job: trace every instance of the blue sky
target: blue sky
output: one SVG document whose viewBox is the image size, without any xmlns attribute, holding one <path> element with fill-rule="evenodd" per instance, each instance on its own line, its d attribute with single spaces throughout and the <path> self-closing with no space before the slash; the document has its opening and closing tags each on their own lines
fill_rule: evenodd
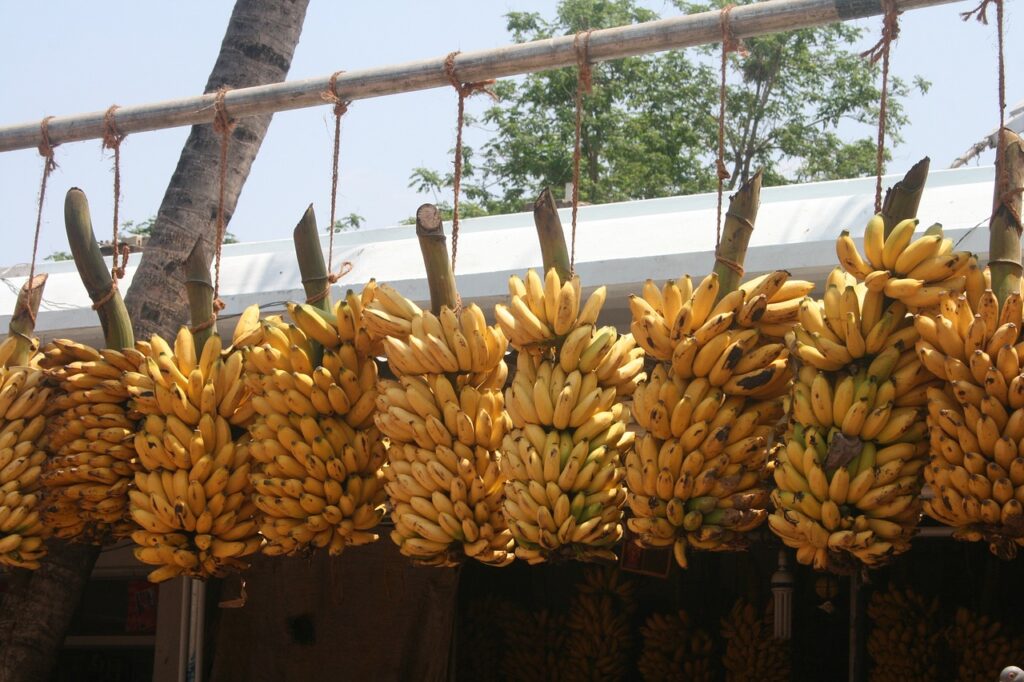
<svg viewBox="0 0 1024 682">
<path fill-rule="evenodd" d="M 0 72 L 0 126 L 39 119 L 48 114 L 69 114 L 199 94 L 217 54 L 232 5 L 229 1 L 136 2 L 107 0 L 32 2 L 0 0 L 0 53 L 6 66 Z M 311 1 L 289 78 L 301 78 L 443 55 L 451 51 L 484 49 L 508 44 L 504 14 L 511 10 L 552 13 L 555 0 L 456 0 L 369 2 Z M 996 125 L 995 27 L 962 22 L 958 15 L 975 4 L 972 0 L 909 12 L 901 19 L 902 34 L 893 51 L 892 72 L 908 79 L 917 73 L 934 83 L 930 92 L 906 103 L 913 123 L 904 130 L 905 143 L 896 149 L 890 171 L 899 172 L 927 154 L 940 169 Z M 367 228 L 391 225 L 412 213 L 425 198 L 406 187 L 412 167 L 446 168 L 454 141 L 455 93 L 448 88 L 355 102 L 343 122 L 338 215 L 355 212 L 367 218 Z M 307 204 L 313 201 L 322 224 L 326 224 L 329 203 L 331 137 L 329 107 L 276 114 L 229 227 L 244 242 L 286 238 Z M 108 239 L 112 207 L 111 164 L 96 140 L 63 145 L 57 149 L 58 170 L 50 177 L 39 256 L 66 248 L 62 217 L 62 197 L 70 186 L 82 187 L 89 196 L 97 235 Z M 130 136 L 122 146 L 122 219 L 143 220 L 156 212 L 188 131 L 187 127 Z M 41 159 L 34 150 L 0 153 L 0 202 L 6 246 L 0 264 L 26 262 L 30 259 Z M 1007 42 L 1007 98 L 1011 104 L 1024 98 L 1024 44 L 1011 39 Z M 1019 3 L 1006 3 L 1007 36 L 1013 36 L 1020 19 Z M 678 13 L 669 5 L 657 1 L 644 3 L 667 17 Z M 484 97 L 469 102 L 468 111 L 479 113 L 488 105 Z M 483 139 L 483 133 L 471 129 L 466 136 L 468 145 Z M 880 18 L 862 22 L 876 32 Z"/>
</svg>

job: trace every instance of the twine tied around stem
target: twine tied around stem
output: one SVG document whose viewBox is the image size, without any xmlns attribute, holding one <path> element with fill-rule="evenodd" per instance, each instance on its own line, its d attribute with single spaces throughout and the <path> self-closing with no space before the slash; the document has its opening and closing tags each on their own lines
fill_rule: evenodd
<svg viewBox="0 0 1024 682">
<path fill-rule="evenodd" d="M 887 122 L 888 86 L 891 45 L 898 38 L 899 32 L 898 18 L 900 14 L 896 4 L 896 0 L 880 0 L 884 12 L 881 36 L 876 44 L 860 55 L 875 65 L 880 59 L 882 63 L 882 82 L 879 109 L 879 116 L 876 151 L 876 166 L 875 213 L 879 213 L 882 208 L 882 180 Z"/>
<path fill-rule="evenodd" d="M 41 224 L 41 216 L 43 208 L 47 183 L 49 176 L 57 166 L 54 157 L 54 149 L 56 145 L 51 143 L 48 129 L 49 123 L 53 116 L 46 116 L 40 122 L 40 142 L 37 148 L 44 161 L 43 169 L 38 200 L 37 217 L 35 228 L 29 278 L 27 284 L 27 290 L 30 296 L 35 286 L 34 277 L 36 265 Z M 29 306 L 28 311 L 32 324 L 36 323 L 36 312 Z"/>
</svg>

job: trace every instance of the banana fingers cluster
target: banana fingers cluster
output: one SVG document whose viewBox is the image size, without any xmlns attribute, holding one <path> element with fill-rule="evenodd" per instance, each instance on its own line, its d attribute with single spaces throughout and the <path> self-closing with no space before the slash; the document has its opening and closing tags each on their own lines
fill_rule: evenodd
<svg viewBox="0 0 1024 682">
<path fill-rule="evenodd" d="M 630 664 L 633 633 L 632 618 L 636 608 L 633 583 L 624 579 L 616 568 L 588 567 L 570 604 L 567 621 L 568 636 L 564 653 L 567 664 L 564 679 L 574 682 L 587 682 L 591 680 L 618 680 L 627 678 Z"/>
<path fill-rule="evenodd" d="M 682 679 L 695 682 L 709 682 L 717 678 L 712 658 L 714 649 L 712 640 L 705 631 L 696 627 L 685 611 L 670 614 L 652 613 L 641 628 L 644 643 L 636 666 L 645 680 L 665 680 Z"/>
<path fill-rule="evenodd" d="M 122 377 L 137 370 L 144 356 L 136 349 L 98 350 L 70 340 L 58 339 L 44 347 L 41 364 L 60 388 L 58 394 L 48 407 L 49 420 L 47 430 L 51 455 L 44 466 L 42 481 L 47 491 L 44 519 L 56 536 L 66 539 L 104 543 L 128 536 L 135 528 L 128 515 L 128 491 L 138 467 L 133 443 L 137 416 L 129 413 L 129 390 Z"/>
<path fill-rule="evenodd" d="M 913 235 L 919 221 L 915 219 L 906 219 L 895 225 L 888 236 L 884 236 L 884 219 L 877 213 L 869 221 L 865 229 L 863 243 L 865 257 L 861 254 L 848 231 L 843 232 L 836 242 L 837 256 L 842 267 L 859 281 L 863 281 L 868 290 L 900 301 L 914 312 L 937 305 L 939 293 L 946 291 L 957 293 L 967 292 L 973 302 L 984 288 L 984 278 L 975 258 L 968 252 L 954 252 L 952 240 L 943 236 L 941 225 L 935 224 L 916 240 Z"/>
<path fill-rule="evenodd" d="M 939 679 L 943 677 L 943 659 L 946 647 L 938 600 L 933 598 L 930 602 L 911 590 L 901 591 L 891 587 L 887 592 L 878 591 L 872 596 L 867 609 L 872 626 L 867 643 L 867 651 L 872 660 L 869 682 L 901 682 L 905 680 Z"/>
<path fill-rule="evenodd" d="M 131 407 L 142 416 L 133 439 L 141 470 L 135 474 L 135 487 L 128 490 L 130 515 L 140 528 L 132 533 L 136 559 L 157 567 L 148 576 L 153 583 L 183 575 L 201 578 L 218 577 L 247 566 L 243 558 L 258 551 L 263 541 L 257 533 L 256 508 L 250 499 L 250 451 L 247 437 L 236 441 L 231 425 L 244 426 L 252 411 L 248 393 L 241 378 L 243 358 L 237 349 L 223 356 L 220 336 L 213 334 L 198 355 L 192 331 L 183 326 L 171 346 L 155 334 L 148 343 L 137 344 L 144 357 L 136 373 L 126 373 L 124 379 L 132 396 Z"/>
<path fill-rule="evenodd" d="M 542 280 L 534 270 L 528 270 L 525 281 L 514 275 L 509 278 L 509 305 L 499 304 L 495 305 L 495 316 L 505 335 L 517 349 L 538 353 L 559 345 L 577 326 L 592 325 L 596 322 L 607 295 L 606 287 L 601 286 L 590 295 L 584 304 L 581 300 L 581 286 L 579 277 L 574 275 L 563 282 L 553 267 Z"/>
<path fill-rule="evenodd" d="M 1024 659 L 1024 639 L 1009 633 L 1004 624 L 960 606 L 955 613 L 953 623 L 947 628 L 945 645 L 952 654 L 958 680 L 984 681 L 999 678 L 1002 670 L 1011 662 L 1018 662 Z"/>
<path fill-rule="evenodd" d="M 726 643 L 722 662 L 726 672 L 726 682 L 743 682 L 756 679 L 760 682 L 787 682 L 792 678 L 790 649 L 787 642 L 774 639 L 773 601 L 769 601 L 763 613 L 759 613 L 752 603 L 740 599 L 733 607 L 728 615 L 721 622 L 721 634 Z"/>
<path fill-rule="evenodd" d="M 34 357 L 27 366 L 7 366 L 16 344 L 14 337 L 8 337 L 0 346 L 0 566 L 30 569 L 38 568 L 40 559 L 47 553 L 43 542 L 49 533 L 42 520 L 42 493 L 40 475 L 46 458 L 45 409 L 52 390 L 45 385 L 43 372 L 38 366 L 38 357 Z"/>
</svg>

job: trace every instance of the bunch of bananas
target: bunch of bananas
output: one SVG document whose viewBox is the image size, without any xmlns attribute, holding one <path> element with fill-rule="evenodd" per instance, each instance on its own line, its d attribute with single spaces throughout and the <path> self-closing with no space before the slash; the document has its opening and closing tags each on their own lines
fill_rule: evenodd
<svg viewBox="0 0 1024 682">
<path fill-rule="evenodd" d="M 421 309 L 390 286 L 378 285 L 364 315 L 370 337 L 379 341 L 395 375 L 461 374 L 466 376 L 463 383 L 480 388 L 502 388 L 507 377 L 507 365 L 503 362 L 508 343 L 501 327 L 488 325 L 480 308 L 473 303 L 458 313 L 444 305 L 439 315 Z"/>
<path fill-rule="evenodd" d="M 868 290 L 837 268 L 830 274 L 824 301 L 805 300 L 800 309 L 800 320 L 786 341 L 802 364 L 791 390 L 792 422 L 785 448 L 780 451 L 774 475 L 778 488 L 771 494 L 776 510 L 769 520 L 772 530 L 797 551 L 797 560 L 823 570 L 846 571 L 855 569 L 857 560 L 872 567 L 907 549 L 919 518 L 920 472 L 927 462 L 926 424 L 922 420 L 929 384 L 935 382 L 911 349 L 918 335 L 906 314 L 906 305 L 896 300 L 885 307 L 884 294 Z"/>
<path fill-rule="evenodd" d="M 637 667 L 645 682 L 667 682 L 684 679 L 688 682 L 709 682 L 717 678 L 713 665 L 713 642 L 704 630 L 696 628 L 685 611 L 681 610 L 677 613 L 668 614 L 652 613 L 641 628 L 643 643 Z"/>
<path fill-rule="evenodd" d="M 561 682 L 570 678 L 571 663 L 565 654 L 570 635 L 565 612 L 544 609 L 532 610 L 513 607 L 511 615 L 505 624 L 502 643 L 505 679 L 510 681 L 527 680 L 542 682 Z M 477 676 L 465 679 L 482 679 Z M 488 663 L 493 668 L 493 660 Z"/>
<path fill-rule="evenodd" d="M 304 304 L 289 304 L 288 311 L 294 325 L 272 316 L 260 321 L 261 339 L 246 350 L 245 379 L 252 393 L 256 417 L 249 426 L 250 448 L 254 462 L 251 478 L 254 505 L 260 510 L 260 531 L 267 541 L 262 550 L 267 555 L 288 555 L 311 547 L 327 548 L 331 555 L 339 555 L 348 545 L 362 545 L 379 539 L 373 531 L 383 516 L 384 495 L 383 484 L 384 445 L 373 421 L 377 391 L 377 366 L 372 353 L 375 346 L 366 330 L 364 307 L 375 291 L 372 283 L 359 296 L 350 291 L 328 313 Z"/>
<path fill-rule="evenodd" d="M 901 591 L 891 587 L 887 592 L 876 591 L 868 605 L 868 614 L 872 622 L 872 628 L 868 638 L 867 649 L 872 661 L 869 677 L 870 682 L 903 682 L 909 680 L 924 680 L 941 679 L 945 669 L 943 658 L 946 648 L 943 638 L 944 632 L 941 626 L 938 599 L 929 601 L 911 590 Z"/>
<path fill-rule="evenodd" d="M 767 516 L 766 461 L 777 423 L 784 413 L 780 398 L 791 376 L 787 366 L 788 350 L 772 336 L 792 326 L 798 311 L 797 303 L 813 284 L 789 279 L 786 271 L 778 271 L 753 279 L 713 303 L 719 292 L 717 274 L 709 274 L 692 293 L 688 276 L 659 289 L 649 280 L 642 296 L 631 297 L 634 333 L 645 350 L 661 361 L 635 392 L 633 410 L 638 425 L 646 431 L 626 458 L 627 499 L 634 516 L 628 522 L 641 544 L 650 547 L 672 546 L 678 565 L 686 567 L 688 547 L 720 551 L 744 545 L 746 532 L 762 524 Z"/>
<path fill-rule="evenodd" d="M 763 613 L 759 613 L 751 603 L 741 599 L 736 602 L 728 616 L 721 620 L 721 634 L 726 643 L 722 662 L 726 672 L 726 682 L 742 682 L 748 680 L 757 680 L 761 682 L 788 682 L 791 678 L 791 654 L 788 642 L 781 641 L 774 638 L 774 625 L 773 602 L 769 601 Z"/>
<path fill-rule="evenodd" d="M 975 257 L 967 252 L 954 252 L 952 240 L 943 236 L 941 224 L 932 225 L 915 241 L 914 232 L 919 223 L 918 219 L 907 219 L 895 224 L 887 238 L 884 234 L 885 224 L 880 213 L 870 218 L 865 229 L 863 243 L 866 258 L 862 257 L 849 231 L 843 231 L 837 241 L 836 248 L 839 262 L 846 271 L 865 284 L 868 290 L 900 301 L 913 311 L 931 308 L 937 304 L 939 295 L 946 291 L 961 293 L 967 291 L 973 300 L 984 289 L 984 279 Z"/>
<path fill-rule="evenodd" d="M 0 566 L 35 569 L 46 552 L 44 541 L 50 530 L 42 522 L 40 476 L 46 456 L 46 419 L 44 412 L 52 390 L 44 383 L 44 373 L 38 366 L 39 356 L 35 353 L 26 366 L 9 364 L 18 343 L 13 335 L 0 344 Z"/>
<path fill-rule="evenodd" d="M 243 358 L 237 349 L 223 356 L 220 336 L 213 334 L 197 356 L 194 337 L 186 326 L 175 337 L 173 348 L 158 335 L 137 345 L 143 356 L 137 371 L 123 374 L 131 397 L 130 407 L 141 416 L 133 441 L 141 468 L 135 475 L 135 487 L 128 490 L 130 515 L 141 529 L 133 532 L 136 559 L 157 567 L 148 576 L 153 583 L 183 575 L 201 578 L 218 576 L 247 567 L 242 559 L 260 549 L 255 507 L 249 499 L 249 445 L 245 436 L 236 441 L 231 426 L 244 427 L 253 411 L 241 378 Z"/>
<path fill-rule="evenodd" d="M 617 399 L 631 394 L 643 377 L 643 350 L 635 346 L 632 335 L 618 335 L 613 328 L 595 328 L 594 324 L 606 295 L 603 286 L 592 294 L 583 312 L 561 309 L 569 292 L 580 289 L 577 276 L 560 287 L 539 287 L 540 278 L 531 271 L 522 293 L 513 293 L 511 311 L 558 310 L 555 319 L 569 319 L 569 326 L 557 325 L 553 336 L 524 336 L 506 326 L 514 347 L 519 351 L 515 376 L 504 400 L 514 429 L 504 438 L 502 469 L 507 478 L 505 514 L 516 543 L 516 555 L 532 564 L 558 557 L 584 559 L 616 557 L 611 549 L 622 536 L 621 516 L 625 499 L 620 456 L 633 445 L 633 434 L 626 429 L 630 410 Z M 559 281 L 553 268 L 547 275 L 546 282 Z"/>
<path fill-rule="evenodd" d="M 928 419 L 931 447 L 931 461 L 924 474 L 934 496 L 924 504 L 927 513 L 941 522 L 956 528 L 959 539 L 988 541 L 993 552 L 1007 558 L 1014 556 L 1018 545 L 1024 544 L 1024 451 L 1020 450 L 1024 436 L 1024 377 L 1022 373 L 1020 334 L 1024 301 L 1019 293 L 1010 294 L 1001 307 L 991 290 L 985 290 L 973 306 L 965 296 L 943 295 L 935 315 L 917 315 L 914 325 L 920 334 L 917 351 L 927 369 L 945 382 L 945 389 L 931 388 L 928 392 Z"/>
<path fill-rule="evenodd" d="M 510 305 L 499 304 L 495 305 L 495 317 L 505 335 L 516 349 L 537 353 L 561 345 L 571 331 L 583 326 L 595 324 L 605 301 L 607 291 L 605 287 L 600 287 L 591 294 L 581 308 L 581 282 L 575 275 L 563 282 L 556 269 L 551 268 L 543 279 L 533 270 L 528 271 L 525 281 L 513 274 L 509 279 Z"/>
<path fill-rule="evenodd" d="M 44 520 L 56 536 L 65 539 L 103 543 L 128 536 L 135 528 L 128 515 L 128 490 L 138 469 L 133 441 L 136 416 L 128 412 L 129 391 L 122 379 L 123 373 L 136 371 L 144 356 L 132 348 L 119 351 L 108 349 L 98 350 L 70 340 L 58 339 L 45 346 L 40 364 L 60 387 L 57 395 L 47 408 L 49 419 L 47 428 L 50 456 L 44 467 L 42 481 L 47 490 Z"/>
<path fill-rule="evenodd" d="M 632 643 L 632 617 L 636 609 L 635 585 L 614 568 L 588 567 L 584 572 L 569 608 L 567 624 L 569 634 L 564 653 L 567 663 L 565 679 L 574 682 L 588 682 L 594 680 L 624 680 L 630 667 Z"/>
<path fill-rule="evenodd" d="M 372 334 L 385 333 L 382 342 L 390 367 L 399 379 L 379 381 L 376 422 L 382 433 L 390 439 L 386 489 L 393 507 L 391 515 L 395 527 L 390 536 L 404 554 L 425 565 L 456 565 L 466 556 L 491 565 L 505 566 L 513 560 L 511 536 L 501 510 L 504 479 L 500 471 L 498 449 L 509 426 L 501 390 L 508 371 L 503 359 L 507 343 L 499 327 L 488 327 L 481 308 L 471 304 L 457 313 L 444 306 L 438 316 L 421 309 L 387 285 L 379 285 L 365 312 Z M 448 358 L 443 365 L 431 362 L 429 358 Z"/>
<path fill-rule="evenodd" d="M 518 656 L 532 652 L 510 651 L 513 645 L 508 641 L 511 637 L 517 637 L 516 648 L 525 644 L 528 649 L 543 647 L 543 641 L 537 641 L 535 648 L 531 639 L 535 633 L 531 613 L 503 597 L 490 593 L 475 595 L 465 601 L 465 608 L 460 608 L 456 616 L 459 620 L 454 631 L 455 679 L 488 682 L 496 682 L 508 679 L 546 679 L 543 675 L 539 678 L 510 676 L 505 664 L 515 662 Z"/>
<path fill-rule="evenodd" d="M 986 682 L 999 679 L 1001 670 L 1007 666 L 1017 664 L 1024 659 L 1024 640 L 1019 636 L 1008 634 L 1001 623 L 961 607 L 956 611 L 953 623 L 946 629 L 946 644 L 953 656 L 957 682 Z"/>
</svg>

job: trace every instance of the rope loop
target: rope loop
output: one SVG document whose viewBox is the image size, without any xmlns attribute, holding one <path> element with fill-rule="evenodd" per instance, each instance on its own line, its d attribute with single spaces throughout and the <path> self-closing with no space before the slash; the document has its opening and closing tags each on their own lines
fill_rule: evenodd
<svg viewBox="0 0 1024 682">
<path fill-rule="evenodd" d="M 887 125 L 887 113 L 889 69 L 891 45 L 898 38 L 899 32 L 898 20 L 900 13 L 897 7 L 896 0 L 881 0 L 882 7 L 884 12 L 881 36 L 876 44 L 860 55 L 875 65 L 880 59 L 882 63 L 882 78 L 876 151 L 876 165 L 875 214 L 879 213 L 882 208 L 882 177 L 884 164 L 885 142 L 885 136 Z"/>
<path fill-rule="evenodd" d="M 111 273 L 111 291 L 98 302 L 94 303 L 94 309 L 98 309 L 101 305 L 112 298 L 114 289 L 116 290 L 118 281 L 124 277 L 129 251 L 129 247 L 125 244 L 123 250 L 119 248 L 119 212 L 121 183 L 120 178 L 120 146 L 126 136 L 118 130 L 114 115 L 119 106 L 113 103 L 106 111 L 104 117 L 104 131 L 102 141 L 102 148 L 112 150 L 114 159 L 114 172 L 113 191 L 114 195 L 112 227 L 112 245 L 113 249 Z M 122 256 L 120 266 L 118 262 L 119 252 Z"/>
<path fill-rule="evenodd" d="M 593 88 L 592 71 L 592 65 L 589 53 L 589 45 L 592 28 L 576 33 L 574 39 L 574 49 L 577 59 L 577 84 L 575 96 L 574 147 L 572 163 L 571 230 L 570 273 L 575 275 L 575 258 L 579 196 L 582 132 L 582 124 L 584 105 L 584 96 L 591 93 Z"/>
<path fill-rule="evenodd" d="M 341 117 L 346 113 L 351 102 L 342 100 L 336 93 L 336 81 L 338 76 L 346 72 L 340 70 L 335 72 L 330 76 L 327 89 L 321 94 L 322 100 L 334 104 L 333 111 L 335 119 L 334 124 L 331 194 L 330 202 L 328 267 L 333 261 L 333 247 L 335 228 L 337 196 L 337 190 L 339 178 L 339 168 Z M 349 269 L 340 274 L 331 273 L 328 278 L 329 283 L 322 292 L 313 297 L 313 301 L 307 298 L 307 303 L 319 302 L 329 295 L 330 284 L 334 283 L 351 269 L 351 264 L 348 260 L 344 262 L 349 264 Z"/>
<path fill-rule="evenodd" d="M 723 195 L 725 183 L 731 176 L 725 163 L 725 125 L 726 115 L 728 54 L 734 52 L 746 57 L 747 51 L 745 46 L 740 39 L 736 36 L 732 26 L 730 16 L 736 5 L 732 4 L 727 4 L 720 10 L 719 17 L 721 36 L 720 78 L 718 128 L 718 142 L 716 163 L 717 195 L 716 224 L 716 256 L 719 249 L 721 240 Z M 728 266 L 727 259 L 721 261 Z"/>
<path fill-rule="evenodd" d="M 225 228 L 224 206 L 225 202 L 228 148 L 231 134 L 236 124 L 228 115 L 225 104 L 225 97 L 230 88 L 222 86 L 217 90 L 214 102 L 215 115 L 213 123 L 213 129 L 220 137 L 219 191 L 216 224 L 215 267 L 215 277 L 213 297 L 213 313 L 212 320 L 200 324 L 195 330 L 200 331 L 208 328 L 216 322 L 217 314 L 224 308 L 224 304 L 219 295 L 220 291 L 220 277 L 222 250 Z"/>
<path fill-rule="evenodd" d="M 35 228 L 29 277 L 27 284 L 27 291 L 30 296 L 35 287 L 35 273 L 38 251 L 39 239 L 41 228 L 41 216 L 43 208 L 47 183 L 49 176 L 57 167 L 54 157 L 54 149 L 56 145 L 51 143 L 48 129 L 49 123 L 53 116 L 46 116 L 40 122 L 40 142 L 37 148 L 40 154 L 44 159 L 43 169 L 38 200 L 37 217 Z M 28 311 L 32 324 L 36 323 L 36 312 L 29 306 Z"/>
</svg>

